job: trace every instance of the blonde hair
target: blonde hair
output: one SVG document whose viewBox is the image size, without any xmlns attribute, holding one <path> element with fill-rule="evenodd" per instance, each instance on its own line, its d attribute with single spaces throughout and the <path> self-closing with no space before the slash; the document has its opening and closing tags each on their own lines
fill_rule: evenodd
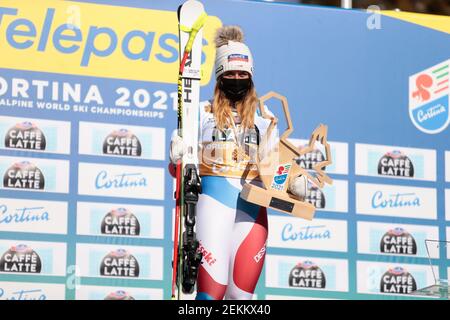
<svg viewBox="0 0 450 320">
<path fill-rule="evenodd" d="M 213 114 L 216 122 L 216 126 L 219 130 L 223 130 L 232 126 L 232 106 L 229 99 L 228 99 L 220 88 L 219 80 L 216 84 L 214 92 L 214 97 L 212 107 Z M 236 108 L 241 120 L 241 124 L 243 128 L 248 129 L 254 127 L 254 117 L 259 101 L 252 80 L 250 87 L 245 97 L 236 103 Z"/>
</svg>

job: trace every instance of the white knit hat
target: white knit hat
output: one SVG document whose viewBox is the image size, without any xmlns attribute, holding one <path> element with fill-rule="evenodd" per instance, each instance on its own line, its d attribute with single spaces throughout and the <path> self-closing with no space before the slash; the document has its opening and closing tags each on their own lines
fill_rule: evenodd
<svg viewBox="0 0 450 320">
<path fill-rule="evenodd" d="M 247 71 L 253 78 L 253 57 L 248 47 L 243 42 L 243 32 L 238 26 L 226 26 L 218 29 L 215 40 L 217 49 L 216 54 L 215 67 L 216 79 L 218 78 L 227 71 Z"/>
</svg>

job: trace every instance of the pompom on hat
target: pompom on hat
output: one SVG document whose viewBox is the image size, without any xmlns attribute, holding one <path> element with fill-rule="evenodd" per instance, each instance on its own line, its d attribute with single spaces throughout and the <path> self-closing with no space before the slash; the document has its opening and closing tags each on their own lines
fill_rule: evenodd
<svg viewBox="0 0 450 320">
<path fill-rule="evenodd" d="M 244 37 L 243 32 L 238 26 L 225 26 L 218 29 L 215 38 L 215 42 L 217 50 L 216 53 L 215 68 L 216 80 L 224 73 L 228 71 L 247 71 L 253 78 L 253 57 L 248 47 L 243 43 Z"/>
</svg>

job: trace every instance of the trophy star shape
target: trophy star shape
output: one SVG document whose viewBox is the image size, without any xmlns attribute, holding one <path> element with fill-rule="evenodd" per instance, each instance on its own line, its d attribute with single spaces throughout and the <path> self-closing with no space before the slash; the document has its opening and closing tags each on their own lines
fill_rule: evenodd
<svg viewBox="0 0 450 320">
<path fill-rule="evenodd" d="M 247 201 L 265 207 L 269 207 L 296 217 L 312 220 L 315 213 L 315 206 L 294 195 L 288 190 L 289 182 L 301 175 L 305 176 L 309 182 L 321 189 L 326 184 L 332 184 L 332 180 L 325 172 L 325 168 L 332 164 L 330 146 L 327 141 L 327 133 L 328 129 L 326 125 L 321 124 L 314 130 L 306 147 L 299 149 L 287 140 L 293 129 L 287 98 L 275 92 L 270 92 L 260 98 L 259 109 L 263 118 L 272 120 L 260 144 L 256 159 L 256 164 L 263 187 L 250 183 L 244 184 L 240 197 Z M 286 120 L 287 128 L 273 147 L 273 130 L 278 121 L 275 117 L 267 113 L 264 106 L 266 101 L 273 98 L 280 100 Z M 297 162 L 300 157 L 315 150 L 317 142 L 321 144 L 325 151 L 324 160 L 317 163 L 309 170 L 301 167 Z"/>
</svg>

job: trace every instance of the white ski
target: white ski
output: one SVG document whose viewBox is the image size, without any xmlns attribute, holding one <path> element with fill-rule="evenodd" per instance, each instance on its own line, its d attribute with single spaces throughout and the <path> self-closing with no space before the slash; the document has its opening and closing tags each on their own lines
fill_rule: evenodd
<svg viewBox="0 0 450 320">
<path fill-rule="evenodd" d="M 181 136 L 188 149 L 182 160 L 183 164 L 195 164 L 198 168 L 197 146 L 198 148 L 199 114 L 200 85 L 201 73 L 202 42 L 203 28 L 200 28 L 196 36 L 193 43 L 191 52 L 186 62 L 183 73 L 182 92 L 183 101 L 182 128 Z M 200 17 L 205 14 L 203 4 L 196 0 L 187 0 L 181 7 L 179 15 L 180 33 L 180 55 L 181 59 L 190 37 L 190 30 Z"/>
<path fill-rule="evenodd" d="M 178 88 L 178 134 L 182 137 L 187 149 L 181 162 L 177 164 L 177 186 L 176 197 L 177 201 L 174 249 L 173 278 L 176 274 L 176 279 L 172 285 L 172 299 L 192 299 L 192 293 L 194 292 L 198 269 L 202 256 L 197 252 L 198 244 L 195 233 L 195 227 L 196 205 L 201 188 L 198 167 L 198 157 L 197 153 L 199 128 L 199 109 L 203 26 L 206 18 L 203 5 L 198 0 L 188 0 L 178 9 L 180 49 L 180 68 Z"/>
</svg>

